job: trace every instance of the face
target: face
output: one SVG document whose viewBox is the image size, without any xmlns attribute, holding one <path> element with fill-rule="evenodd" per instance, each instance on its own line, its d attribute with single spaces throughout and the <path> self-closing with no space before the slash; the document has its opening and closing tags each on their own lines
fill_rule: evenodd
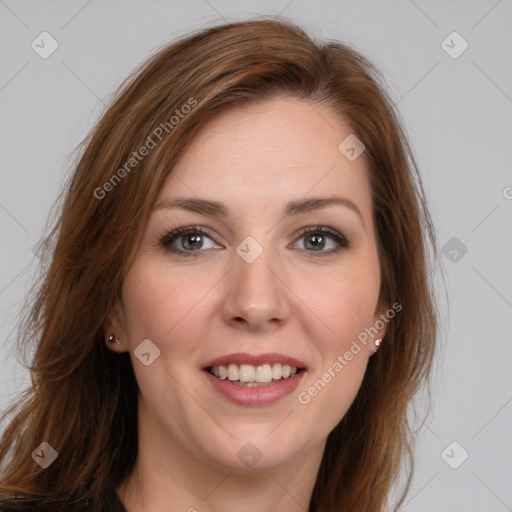
<svg viewBox="0 0 512 512">
<path fill-rule="evenodd" d="M 155 430 L 168 447 L 213 467 L 243 470 L 246 453 L 260 458 L 259 468 L 275 468 L 323 445 L 328 434 L 343 417 L 356 396 L 374 348 L 371 338 L 362 344 L 360 334 L 374 325 L 386 308 L 379 305 L 380 273 L 372 214 L 372 205 L 364 155 L 351 162 L 337 148 L 352 130 L 325 108 L 291 98 L 229 108 L 205 125 L 166 180 L 161 189 L 136 256 L 125 276 L 121 298 L 109 314 L 109 326 L 122 341 L 112 350 L 129 350 L 140 390 L 139 421 Z M 383 328 L 373 338 L 383 337 Z"/>
</svg>

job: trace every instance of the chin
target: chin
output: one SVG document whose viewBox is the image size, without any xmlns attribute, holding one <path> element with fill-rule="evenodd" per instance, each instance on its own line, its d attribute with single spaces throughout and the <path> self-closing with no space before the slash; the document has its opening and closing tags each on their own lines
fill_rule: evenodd
<svg viewBox="0 0 512 512">
<path fill-rule="evenodd" d="M 217 463 L 227 470 L 237 472 L 248 472 L 262 470 L 271 470 L 290 462 L 304 446 L 305 442 L 295 438 L 294 434 L 301 430 L 297 427 L 293 429 L 289 426 L 279 431 L 280 427 L 277 421 L 270 425 L 266 423 L 253 426 L 241 425 L 239 434 L 231 428 L 230 432 L 234 436 L 225 438 L 225 443 L 218 443 L 216 447 L 222 447 L 220 450 L 216 449 L 214 454 L 210 449 L 209 454 Z M 305 434 L 301 431 L 301 436 Z"/>
</svg>

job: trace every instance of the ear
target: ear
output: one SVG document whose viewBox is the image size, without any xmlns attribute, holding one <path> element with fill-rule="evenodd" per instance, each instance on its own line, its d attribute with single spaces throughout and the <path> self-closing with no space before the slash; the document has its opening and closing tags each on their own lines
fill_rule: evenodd
<svg viewBox="0 0 512 512">
<path fill-rule="evenodd" d="M 117 299 L 108 312 L 103 325 L 104 329 L 105 343 L 108 349 L 120 353 L 125 352 L 129 350 L 126 337 L 126 333 L 121 301 Z"/>
<path fill-rule="evenodd" d="M 389 305 L 379 302 L 375 312 L 373 324 L 370 330 L 372 335 L 371 341 L 368 345 L 370 352 L 370 356 L 374 355 L 379 349 L 383 342 L 389 321 L 395 316 L 395 310 L 389 307 Z"/>
</svg>

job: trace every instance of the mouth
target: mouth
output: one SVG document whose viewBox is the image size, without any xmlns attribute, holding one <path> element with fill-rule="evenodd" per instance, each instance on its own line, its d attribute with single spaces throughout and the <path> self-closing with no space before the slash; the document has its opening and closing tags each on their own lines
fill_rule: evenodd
<svg viewBox="0 0 512 512">
<path fill-rule="evenodd" d="M 281 354 L 262 354 L 257 356 L 244 353 L 239 353 L 217 358 L 207 363 L 203 368 L 204 373 L 212 386 L 221 396 L 238 405 L 249 406 L 262 406 L 271 404 L 292 393 L 297 387 L 302 378 L 307 371 L 305 364 L 298 360 Z"/>
<path fill-rule="evenodd" d="M 305 371 L 305 368 L 300 368 L 287 364 L 283 364 L 279 363 L 266 363 L 259 365 L 230 363 L 229 365 L 224 365 L 212 366 L 205 368 L 210 374 L 222 380 L 227 380 L 239 386 L 248 387 L 259 387 L 271 385 L 280 381 L 286 380 L 291 378 L 297 374 Z"/>
</svg>

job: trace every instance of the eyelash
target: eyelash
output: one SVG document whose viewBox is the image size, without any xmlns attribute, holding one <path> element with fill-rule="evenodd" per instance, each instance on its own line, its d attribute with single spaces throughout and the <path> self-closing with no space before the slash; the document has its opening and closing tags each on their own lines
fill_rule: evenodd
<svg viewBox="0 0 512 512">
<path fill-rule="evenodd" d="M 304 228 L 299 231 L 297 241 L 309 234 L 315 234 L 320 233 L 328 236 L 336 243 L 337 247 L 326 251 L 315 251 L 304 249 L 301 250 L 310 253 L 314 257 L 321 257 L 339 252 L 341 250 L 350 248 L 350 244 L 347 238 L 335 229 L 325 226 L 317 226 L 315 227 L 308 227 Z M 200 226 L 186 226 L 167 232 L 160 240 L 161 245 L 168 251 L 190 257 L 198 257 L 201 250 L 191 251 L 182 250 L 169 247 L 172 243 L 185 234 L 199 234 L 206 235 L 210 238 L 212 238 L 210 231 Z"/>
</svg>

